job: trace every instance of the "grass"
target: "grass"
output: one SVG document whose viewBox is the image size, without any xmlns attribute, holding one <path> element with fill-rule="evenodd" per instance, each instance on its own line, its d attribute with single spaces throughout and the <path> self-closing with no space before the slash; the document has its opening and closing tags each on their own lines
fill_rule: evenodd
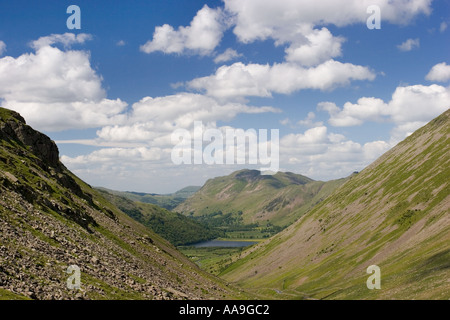
<svg viewBox="0 0 450 320">
<path fill-rule="evenodd" d="M 214 275 L 218 275 L 231 264 L 233 257 L 240 254 L 244 249 L 243 247 L 205 247 L 185 246 L 181 246 L 177 248 L 192 261 L 198 265 L 202 269 Z"/>
<path fill-rule="evenodd" d="M 11 292 L 11 291 L 0 288 L 0 300 L 32 300 L 31 298 L 18 294 Z"/>
<path fill-rule="evenodd" d="M 134 291 L 130 288 L 124 289 L 109 285 L 105 282 L 86 273 L 82 273 L 82 278 L 81 289 L 84 290 L 83 287 L 86 288 L 87 284 L 88 285 L 94 286 L 102 290 L 103 294 L 101 294 L 93 290 L 86 291 L 89 298 L 95 300 L 140 300 L 144 299 L 143 295 L 138 293 Z"/>
</svg>

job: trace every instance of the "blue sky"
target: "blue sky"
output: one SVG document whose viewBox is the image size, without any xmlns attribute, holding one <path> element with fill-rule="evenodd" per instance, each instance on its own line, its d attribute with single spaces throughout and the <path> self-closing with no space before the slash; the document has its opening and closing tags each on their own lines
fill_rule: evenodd
<svg viewBox="0 0 450 320">
<path fill-rule="evenodd" d="M 412 132 L 450 107 L 449 1 L 440 0 L 380 1 L 231 0 L 215 1 L 163 1 L 0 1 L 0 105 L 21 112 L 30 125 L 48 135 L 57 142 L 64 164 L 91 185 L 127 190 L 161 193 L 173 192 L 187 185 L 202 185 L 207 179 L 243 168 L 259 168 L 251 165 L 175 165 L 170 156 L 174 146 L 169 138 L 176 129 L 193 130 L 194 121 L 202 121 L 206 128 L 278 129 L 280 133 L 280 170 L 301 173 L 314 179 L 327 180 L 342 177 L 363 168 Z M 66 8 L 73 3 L 81 8 L 81 29 L 68 29 Z M 368 6 L 374 4 L 380 7 L 381 29 L 369 30 L 366 25 Z"/>
</svg>

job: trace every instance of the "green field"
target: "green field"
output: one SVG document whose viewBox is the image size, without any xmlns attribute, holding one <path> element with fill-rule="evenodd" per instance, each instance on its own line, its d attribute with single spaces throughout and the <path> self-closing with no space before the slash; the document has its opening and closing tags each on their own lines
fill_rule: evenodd
<svg viewBox="0 0 450 320">
<path fill-rule="evenodd" d="M 214 275 L 218 275 L 228 267 L 235 259 L 240 257 L 241 252 L 249 248 L 249 246 L 245 247 L 206 247 L 184 246 L 180 246 L 176 248 L 179 250 L 202 269 Z M 247 241 L 252 242 L 256 239 L 245 239 L 234 239 L 237 241 Z M 230 238 L 220 238 L 217 240 L 223 240 L 232 241 Z"/>
<path fill-rule="evenodd" d="M 178 247 L 178 249 L 192 261 L 198 265 L 202 269 L 212 274 L 217 275 L 225 269 L 231 262 L 231 257 L 236 254 L 238 254 L 243 251 L 244 248 L 211 247 L 201 247 L 199 248 L 191 246 Z"/>
</svg>

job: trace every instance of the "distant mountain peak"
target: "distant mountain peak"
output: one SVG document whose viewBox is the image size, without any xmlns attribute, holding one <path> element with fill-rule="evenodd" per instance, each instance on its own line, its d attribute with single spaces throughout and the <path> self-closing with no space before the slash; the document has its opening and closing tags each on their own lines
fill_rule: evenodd
<svg viewBox="0 0 450 320">
<path fill-rule="evenodd" d="M 289 172 L 278 172 L 273 175 L 264 175 L 258 170 L 243 169 L 224 176 L 209 179 L 200 190 L 174 209 L 178 212 L 188 214 L 192 213 L 196 216 L 212 215 L 218 212 L 235 213 L 242 212 L 243 223 L 271 223 L 278 226 L 286 226 L 299 217 L 315 203 L 321 201 L 326 194 L 343 182 L 338 180 L 327 182 L 316 181 L 302 175 Z"/>
</svg>

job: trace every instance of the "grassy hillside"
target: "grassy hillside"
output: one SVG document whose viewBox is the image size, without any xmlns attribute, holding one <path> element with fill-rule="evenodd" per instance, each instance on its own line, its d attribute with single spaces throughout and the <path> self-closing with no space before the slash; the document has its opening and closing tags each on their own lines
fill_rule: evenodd
<svg viewBox="0 0 450 320">
<path fill-rule="evenodd" d="M 450 204 L 450 109 L 410 136 L 344 184 L 297 222 L 279 234 L 242 254 L 242 259 L 238 260 L 222 273 L 223 278 L 273 298 L 366 299 L 450 299 Z M 365 284 L 369 276 L 365 271 L 372 264 L 381 268 L 381 289 L 369 290 Z"/>
<path fill-rule="evenodd" d="M 208 180 L 202 188 L 187 200 L 176 207 L 175 211 L 190 215 L 207 224 L 218 227 L 222 226 L 228 230 L 228 234 L 244 237 L 251 234 L 251 230 L 258 229 L 260 235 L 274 234 L 292 223 L 316 204 L 320 202 L 338 186 L 343 183 L 345 179 L 335 180 L 327 182 L 316 181 L 298 174 L 278 172 L 274 175 L 262 175 L 256 170 L 241 170 L 224 177 L 220 177 Z"/>
<path fill-rule="evenodd" d="M 244 296 L 222 281 L 201 270 L 168 242 L 146 227 L 127 216 L 104 198 L 101 194 L 79 179 L 60 163 L 56 144 L 47 137 L 26 125 L 24 119 L 17 113 L 0 108 L 0 299 L 178 299 L 243 298 Z M 68 275 L 66 271 L 69 265 L 77 265 L 81 272 L 81 290 L 67 288 Z"/>
<path fill-rule="evenodd" d="M 102 195 L 122 211 L 134 219 L 140 222 L 176 246 L 196 243 L 212 239 L 223 236 L 223 232 L 209 228 L 192 219 L 181 214 L 172 212 L 153 204 L 132 201 L 120 196 L 115 195 L 103 190 L 99 190 Z"/>
</svg>

